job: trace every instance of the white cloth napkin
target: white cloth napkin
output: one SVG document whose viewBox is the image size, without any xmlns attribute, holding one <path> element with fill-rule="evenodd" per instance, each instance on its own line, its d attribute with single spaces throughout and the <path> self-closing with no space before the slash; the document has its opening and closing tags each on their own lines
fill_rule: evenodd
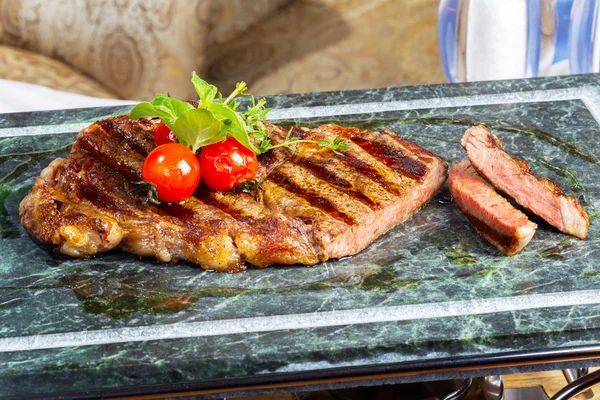
<svg viewBox="0 0 600 400">
<path fill-rule="evenodd" d="M 119 100 L 93 97 L 51 89 L 43 86 L 16 81 L 0 79 L 0 113 L 4 113 L 47 110 L 104 106 L 134 104 L 138 102 L 129 100 Z"/>
</svg>

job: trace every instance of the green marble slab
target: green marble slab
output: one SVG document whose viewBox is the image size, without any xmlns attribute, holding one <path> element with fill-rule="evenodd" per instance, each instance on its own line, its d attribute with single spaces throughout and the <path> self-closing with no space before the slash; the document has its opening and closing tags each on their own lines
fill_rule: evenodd
<svg viewBox="0 0 600 400">
<path fill-rule="evenodd" d="M 78 130 L 97 119 L 129 111 L 127 107 L 116 107 L 0 115 L 0 397 L 44 396 L 85 391 L 115 393 L 164 390 L 151 385 L 168 385 L 172 388 L 205 383 L 224 388 L 234 381 L 261 382 L 304 374 L 314 377 L 344 368 L 365 369 L 377 366 L 401 366 L 415 361 L 448 362 L 506 354 L 529 354 L 534 351 L 559 352 L 565 349 L 600 345 L 600 223 L 600 78 L 597 74 L 543 79 L 275 96 L 268 99 L 274 122 L 310 126 L 329 121 L 377 130 L 386 127 L 429 149 L 452 164 L 465 156 L 458 139 L 469 125 L 485 122 L 502 140 L 508 152 L 529 162 L 537 173 L 559 184 L 567 193 L 577 197 L 590 215 L 590 233 L 583 241 L 562 234 L 536 218 L 539 229 L 525 251 L 514 257 L 505 257 L 478 236 L 452 202 L 447 189 L 405 223 L 393 229 L 356 256 L 311 267 L 274 267 L 232 275 L 207 272 L 187 263 L 166 264 L 117 252 L 82 261 L 58 255 L 30 238 L 18 223 L 18 205 L 43 167 L 56 157 L 66 154 Z"/>
</svg>

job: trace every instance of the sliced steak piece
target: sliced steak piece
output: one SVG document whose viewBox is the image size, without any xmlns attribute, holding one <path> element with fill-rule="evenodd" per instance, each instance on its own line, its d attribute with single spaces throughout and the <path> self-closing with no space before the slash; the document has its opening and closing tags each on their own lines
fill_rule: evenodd
<svg viewBox="0 0 600 400">
<path fill-rule="evenodd" d="M 526 162 L 512 157 L 503 150 L 501 141 L 485 127 L 480 125 L 466 130 L 461 140 L 461 145 L 465 148 L 468 158 L 477 171 L 499 190 L 512 198 L 522 206 L 542 218 L 561 231 L 582 239 L 586 237 L 589 225 L 588 216 L 576 199 L 565 195 L 559 187 L 547 179 L 537 177 Z"/>
<path fill-rule="evenodd" d="M 462 212 L 482 236 L 499 250 L 510 256 L 520 252 L 532 238 L 537 228 L 536 224 L 531 222 L 524 213 L 512 206 L 507 200 L 497 193 L 493 187 L 479 175 L 467 159 L 463 159 L 460 163 L 454 164 L 450 170 L 448 179 L 450 191 L 454 201 Z"/>
<path fill-rule="evenodd" d="M 312 264 L 329 259 L 352 255 L 366 247 L 380 235 L 418 210 L 441 188 L 446 176 L 446 164 L 431 153 L 391 132 L 378 133 L 330 125 L 312 129 L 293 127 L 292 134 L 297 137 L 331 140 L 339 134 L 351 140 L 350 149 L 339 156 L 325 148 L 308 143 L 295 143 L 297 151 L 281 148 L 259 157 L 258 177 L 264 189 L 252 194 L 211 191 L 202 184 L 194 195 L 181 204 L 141 205 L 144 195 L 133 192 L 134 182 L 140 180 L 143 160 L 153 146 L 153 130 L 158 121 L 151 119 L 129 120 L 127 116 L 118 116 L 94 124 L 80 132 L 71 152 L 66 158 L 55 160 L 44 170 L 20 206 L 20 221 L 31 235 L 44 242 L 54 245 L 58 252 L 77 257 L 88 257 L 113 249 L 119 249 L 142 256 L 152 256 L 164 261 L 188 260 L 206 269 L 230 272 L 242 271 L 247 262 L 259 267 L 275 264 Z M 288 131 L 272 125 L 271 140 L 278 144 Z"/>
</svg>

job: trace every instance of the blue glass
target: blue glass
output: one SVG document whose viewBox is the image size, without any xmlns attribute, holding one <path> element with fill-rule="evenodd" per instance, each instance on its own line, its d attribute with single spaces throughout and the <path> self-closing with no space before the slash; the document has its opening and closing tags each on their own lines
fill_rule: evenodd
<svg viewBox="0 0 600 400">
<path fill-rule="evenodd" d="M 555 42 L 555 51 L 553 63 L 568 59 L 568 43 L 571 11 L 573 6 L 573 0 L 556 0 L 556 25 L 557 23 Z"/>
<path fill-rule="evenodd" d="M 525 62 L 522 73 L 517 77 L 535 77 L 547 73 L 549 65 L 567 59 L 569 55 L 568 50 L 570 19 L 570 15 L 574 0 L 521 0 L 526 2 L 526 27 Z M 438 42 L 442 66 L 447 80 L 454 83 L 467 75 L 463 72 L 461 76 L 456 69 L 459 64 L 466 65 L 465 54 L 465 49 L 459 49 L 458 38 L 458 29 L 467 27 L 468 13 L 459 11 L 463 7 L 468 7 L 471 0 L 441 0 L 438 13 Z M 542 46 L 542 9 L 545 13 L 545 19 L 549 16 L 554 19 L 555 30 L 545 35 L 555 35 Z M 546 60 L 544 66 L 540 65 L 542 59 Z M 498 43 L 489 43 L 491 47 Z M 498 27 L 490 26 L 492 30 Z M 597 0 L 590 0 L 595 4 Z M 463 60 L 458 58 L 463 56 Z"/>
<path fill-rule="evenodd" d="M 597 0 L 582 0 L 576 2 L 573 7 L 571 21 L 569 36 L 569 57 L 571 73 L 582 73 L 595 72 L 593 66 L 593 57 L 594 39 L 597 21 L 598 5 Z"/>
<path fill-rule="evenodd" d="M 442 65 L 446 78 L 450 82 L 455 82 L 456 72 L 456 28 L 457 20 L 458 0 L 441 0 L 438 13 L 438 44 Z"/>
<path fill-rule="evenodd" d="M 540 56 L 541 28 L 540 0 L 527 0 L 527 43 L 525 72 L 523 77 L 534 77 L 538 76 Z"/>
</svg>

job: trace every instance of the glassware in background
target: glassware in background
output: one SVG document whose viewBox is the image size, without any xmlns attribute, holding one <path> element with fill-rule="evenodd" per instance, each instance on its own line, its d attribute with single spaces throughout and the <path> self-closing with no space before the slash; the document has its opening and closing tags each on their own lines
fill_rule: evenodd
<svg viewBox="0 0 600 400">
<path fill-rule="evenodd" d="M 564 75 L 570 73 L 570 65 L 568 48 L 571 22 L 571 14 L 574 3 L 574 0 L 555 0 L 556 22 L 556 36 L 554 44 L 554 56 L 551 64 L 545 74 L 540 74 L 541 76 L 548 75 Z"/>
<path fill-rule="evenodd" d="M 581 73 L 600 72 L 600 33 L 598 9 L 599 5 L 597 0 L 575 0 L 572 11 L 571 22 L 569 37 L 569 56 L 571 71 L 573 73 Z"/>
<path fill-rule="evenodd" d="M 438 44 L 443 67 L 447 80 L 451 82 L 520 78 L 569 73 L 567 48 L 569 28 L 569 15 L 574 0 L 442 0 L 439 7 L 438 22 Z"/>
</svg>

